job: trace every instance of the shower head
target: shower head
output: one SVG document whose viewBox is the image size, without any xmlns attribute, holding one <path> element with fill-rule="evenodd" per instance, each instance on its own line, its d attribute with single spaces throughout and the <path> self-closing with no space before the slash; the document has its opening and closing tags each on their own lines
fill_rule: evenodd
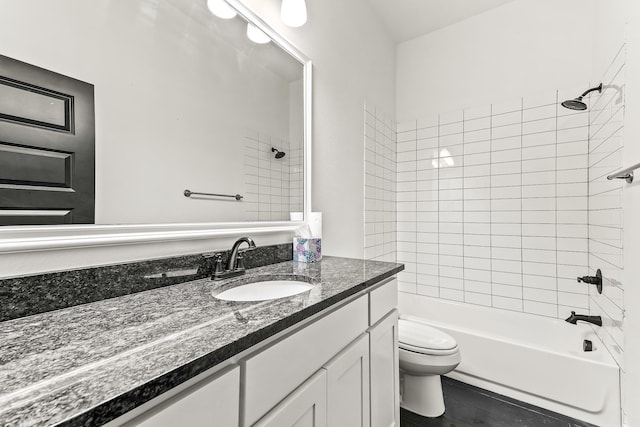
<svg viewBox="0 0 640 427">
<path fill-rule="evenodd" d="M 561 103 L 563 107 L 573 110 L 587 110 L 587 105 L 582 101 L 584 96 L 593 91 L 603 92 L 602 91 L 603 86 L 601 82 L 600 85 L 596 87 L 588 89 L 588 90 L 578 97 L 570 100 L 566 100 Z"/>
<path fill-rule="evenodd" d="M 277 150 L 277 149 L 272 147 L 271 152 L 275 152 L 276 153 L 275 156 L 276 159 L 282 159 L 284 156 L 285 158 L 286 153 L 282 151 Z"/>
<path fill-rule="evenodd" d="M 571 100 L 568 100 L 564 101 L 560 104 L 564 107 L 573 110 L 585 110 L 587 109 L 587 105 L 582 101 L 582 97 L 579 97 Z"/>
</svg>

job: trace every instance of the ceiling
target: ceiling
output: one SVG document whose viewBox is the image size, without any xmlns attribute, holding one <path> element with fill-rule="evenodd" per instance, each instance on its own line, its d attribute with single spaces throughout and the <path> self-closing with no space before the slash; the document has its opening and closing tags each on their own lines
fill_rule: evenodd
<svg viewBox="0 0 640 427">
<path fill-rule="evenodd" d="M 442 28 L 514 0 L 369 0 L 372 8 L 395 42 L 399 43 Z"/>
</svg>

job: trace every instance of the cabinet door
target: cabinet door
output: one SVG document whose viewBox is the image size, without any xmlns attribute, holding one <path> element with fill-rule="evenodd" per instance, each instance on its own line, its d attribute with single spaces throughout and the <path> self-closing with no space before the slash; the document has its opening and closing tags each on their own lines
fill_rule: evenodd
<svg viewBox="0 0 640 427">
<path fill-rule="evenodd" d="M 240 382 L 239 367 L 233 369 L 211 379 L 207 379 L 152 409 L 127 425 L 127 427 L 174 427 L 178 426 L 201 427 L 237 427 L 239 422 L 239 408 Z"/>
<path fill-rule="evenodd" d="M 371 401 L 371 427 L 400 427 L 399 410 L 399 376 L 398 353 L 398 318 L 397 309 L 393 311 L 369 330 L 370 338 L 370 369 L 371 375 L 370 379 Z"/>
<path fill-rule="evenodd" d="M 326 416 L 327 410 L 327 384 L 326 371 L 321 368 L 317 373 L 295 390 L 254 425 L 256 427 L 327 427 L 327 422 Z"/>
<path fill-rule="evenodd" d="M 369 374 L 369 339 L 368 334 L 364 334 L 324 366 L 327 371 L 327 426 L 332 427 L 369 427 Z"/>
</svg>

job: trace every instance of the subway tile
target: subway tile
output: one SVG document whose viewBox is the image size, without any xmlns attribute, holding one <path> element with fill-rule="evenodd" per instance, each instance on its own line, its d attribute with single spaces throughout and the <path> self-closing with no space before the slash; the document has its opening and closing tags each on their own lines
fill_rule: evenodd
<svg viewBox="0 0 640 427">
<path fill-rule="evenodd" d="M 556 267 L 555 263 L 545 263 L 537 262 L 523 261 L 522 266 L 522 270 L 523 274 L 530 274 L 551 277 L 556 277 Z"/>
<path fill-rule="evenodd" d="M 541 211 L 522 211 L 522 222 L 526 223 L 541 224 L 550 224 L 556 222 L 556 211 Z"/>
<path fill-rule="evenodd" d="M 464 225 L 464 234 L 467 235 L 479 234 L 484 235 L 490 235 L 491 231 L 491 224 L 485 223 L 469 223 Z"/>
<path fill-rule="evenodd" d="M 546 159 L 526 160 L 522 162 L 522 173 L 534 172 L 555 171 L 556 167 L 556 158 L 548 158 Z"/>
<path fill-rule="evenodd" d="M 554 104 L 548 105 L 536 106 L 529 108 L 523 110 L 522 117 L 523 121 L 526 122 L 543 119 L 553 118 L 555 121 L 556 113 L 556 105 Z"/>
<path fill-rule="evenodd" d="M 521 273 L 510 273 L 506 272 L 492 271 L 492 282 L 495 283 L 514 286 L 522 286 L 522 277 L 523 277 Z"/>
<path fill-rule="evenodd" d="M 491 142 L 487 140 L 478 142 L 467 142 L 465 139 L 464 150 L 464 154 L 467 155 L 483 153 L 487 153 L 491 151 Z"/>
<path fill-rule="evenodd" d="M 442 255 L 450 255 L 462 257 L 464 252 L 464 247 L 460 244 L 439 244 L 438 247 L 438 253 Z"/>
<path fill-rule="evenodd" d="M 481 165 L 470 165 L 467 163 L 464 168 L 464 177 L 476 177 L 487 176 L 491 174 L 491 165 L 487 164 Z"/>
<path fill-rule="evenodd" d="M 492 271 L 496 272 L 515 273 L 522 273 L 523 263 L 519 261 L 492 259 Z"/>
<path fill-rule="evenodd" d="M 489 129 L 491 126 L 491 117 L 486 116 L 478 118 L 471 119 L 467 118 L 467 117 L 465 112 L 464 129 L 464 133 L 484 129 Z"/>
<path fill-rule="evenodd" d="M 492 295 L 492 306 L 496 308 L 504 309 L 508 310 L 522 312 L 522 300 L 494 295 Z"/>
<path fill-rule="evenodd" d="M 523 260 L 522 259 L 522 253 L 524 251 L 519 248 L 506 248 L 496 247 L 492 245 L 491 251 L 492 259 L 519 261 Z"/>
<path fill-rule="evenodd" d="M 527 313 L 536 314 L 544 316 L 556 318 L 558 314 L 558 309 L 557 304 L 552 304 L 534 301 L 523 300 L 523 311 Z"/>
<path fill-rule="evenodd" d="M 518 211 L 522 208 L 522 204 L 520 199 L 491 199 L 491 211 L 502 211 L 506 210 L 511 211 Z"/>
<path fill-rule="evenodd" d="M 523 286 L 534 288 L 546 289 L 553 290 L 557 290 L 557 279 L 555 275 L 551 276 L 545 276 L 534 274 L 523 274 L 522 276 Z"/>
<path fill-rule="evenodd" d="M 561 129 L 557 130 L 557 140 L 558 144 L 567 142 L 578 141 L 587 141 L 589 136 L 588 131 L 589 127 L 585 126 L 583 127 L 574 128 L 568 129 Z"/>
<path fill-rule="evenodd" d="M 479 258 L 469 257 L 465 252 L 464 265 L 465 271 L 468 269 L 490 271 L 491 269 L 491 262 L 489 258 Z M 476 277 L 474 277 L 474 280 L 481 280 Z M 465 277 L 466 279 L 466 274 Z"/>
<path fill-rule="evenodd" d="M 491 243 L 491 238 L 489 233 L 484 233 L 468 234 L 465 226 L 464 243 L 466 245 L 470 245 L 484 247 L 485 249 L 489 247 Z M 486 226 L 486 230 L 489 231 L 489 226 Z"/>
<path fill-rule="evenodd" d="M 518 185 L 512 185 L 514 186 L 495 187 L 491 188 L 491 199 L 520 199 L 522 196 L 522 187 Z M 494 177 L 491 178 L 494 179 Z"/>
<path fill-rule="evenodd" d="M 555 237 L 541 237 L 533 236 L 535 237 L 527 236 L 522 238 L 522 248 L 545 250 L 556 250 L 556 242 L 557 242 Z"/>
<path fill-rule="evenodd" d="M 556 130 L 552 131 L 546 132 L 541 132 L 533 134 L 527 134 L 522 136 L 522 148 L 528 147 L 527 148 L 543 146 L 554 146 L 556 143 Z M 547 148 L 548 151 L 552 148 Z"/>
<path fill-rule="evenodd" d="M 514 162 L 521 160 L 521 149 L 517 148 L 519 149 L 515 149 L 496 151 L 491 152 L 491 163 L 495 163 Z"/>
<path fill-rule="evenodd" d="M 557 224 L 540 224 L 522 223 L 522 235 L 530 237 L 555 237 L 557 234 Z"/>
<path fill-rule="evenodd" d="M 522 160 L 528 160 L 546 158 L 552 158 L 556 157 L 556 145 L 541 145 L 543 146 L 522 147 Z"/>
<path fill-rule="evenodd" d="M 557 156 L 561 157 L 568 156 L 583 155 L 588 153 L 588 140 L 580 140 L 580 141 L 560 143 L 557 144 Z"/>
<path fill-rule="evenodd" d="M 558 304 L 568 306 L 579 307 L 585 309 L 589 308 L 589 299 L 587 295 L 583 295 L 565 292 L 557 292 L 557 298 Z"/>
<path fill-rule="evenodd" d="M 523 249 L 522 249 L 522 257 L 523 261 L 531 261 L 541 263 L 556 264 L 557 258 L 557 252 L 554 250 Z"/>
<path fill-rule="evenodd" d="M 435 298 L 439 297 L 439 290 L 438 286 L 434 286 L 426 285 L 421 283 L 417 285 L 416 291 L 413 293 L 418 293 L 416 294 L 421 295 L 431 297 L 435 297 Z"/>
<path fill-rule="evenodd" d="M 465 280 L 471 280 L 483 282 L 491 282 L 491 271 L 487 270 L 467 268 L 464 268 L 464 272 L 463 272 Z"/>
<path fill-rule="evenodd" d="M 523 299 L 523 288 L 519 286 L 513 286 L 511 285 L 494 283 L 492 286 L 492 295 L 496 296 L 513 298 L 516 299 Z"/>
<path fill-rule="evenodd" d="M 464 292 L 460 290 L 449 289 L 440 287 L 440 298 L 447 300 L 457 301 L 461 302 L 464 301 Z"/>
<path fill-rule="evenodd" d="M 522 129 L 520 123 L 507 125 L 497 126 L 492 123 L 491 134 L 492 140 L 496 140 L 496 139 L 516 136 L 521 134 Z"/>
<path fill-rule="evenodd" d="M 449 283 L 460 283 L 460 288 L 462 288 L 463 268 L 459 267 L 453 267 L 440 265 L 439 268 L 440 283 L 442 287 L 444 277 L 445 278 L 454 279 L 461 279 L 458 281 L 449 281 Z"/>
<path fill-rule="evenodd" d="M 507 248 L 518 249 L 522 247 L 522 237 L 519 235 L 513 235 L 511 236 L 507 235 L 503 236 L 495 234 L 491 236 L 491 243 L 492 247 Z"/>
<path fill-rule="evenodd" d="M 479 154 L 464 155 L 465 166 L 483 165 L 491 163 L 491 153 L 481 153 Z"/>
<path fill-rule="evenodd" d="M 491 164 L 491 175 L 504 175 L 517 174 L 521 173 L 521 168 L 522 164 L 520 160 L 516 161 L 498 163 Z"/>
<path fill-rule="evenodd" d="M 465 291 L 464 296 L 464 302 L 470 304 L 485 306 L 491 306 L 492 299 L 490 295 L 481 293 L 477 293 L 470 291 Z"/>
<path fill-rule="evenodd" d="M 497 127 L 509 125 L 516 125 L 514 124 L 520 125 L 522 119 L 521 114 L 520 108 L 517 108 L 516 110 L 509 112 L 498 114 L 494 114 L 491 118 L 491 123 L 492 127 Z"/>
<path fill-rule="evenodd" d="M 556 130 L 556 118 L 555 117 L 551 118 L 541 119 L 525 122 L 522 125 L 522 134 L 524 135 L 535 134 L 554 131 Z"/>
<path fill-rule="evenodd" d="M 464 132 L 463 137 L 465 144 L 474 142 L 483 141 L 489 141 L 491 138 L 491 129 L 479 129 L 479 130 Z"/>
<path fill-rule="evenodd" d="M 518 223 L 518 224 L 522 222 L 522 216 L 520 212 L 516 211 L 495 211 L 491 213 L 491 222 L 496 223 Z"/>
</svg>

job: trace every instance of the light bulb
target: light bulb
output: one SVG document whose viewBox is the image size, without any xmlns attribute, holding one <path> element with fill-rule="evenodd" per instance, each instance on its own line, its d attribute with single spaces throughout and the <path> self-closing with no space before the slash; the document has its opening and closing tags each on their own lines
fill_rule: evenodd
<svg viewBox="0 0 640 427">
<path fill-rule="evenodd" d="M 287 25 L 291 27 L 299 27 L 305 24 L 307 20 L 307 10 L 305 0 L 282 0 L 281 9 L 281 20 Z"/>
<path fill-rule="evenodd" d="M 215 15 L 220 18 L 225 19 L 230 19 L 234 18 L 237 14 L 237 12 L 223 0 L 207 0 L 207 5 L 210 11 Z"/>
<path fill-rule="evenodd" d="M 269 42 L 272 40 L 266 34 L 255 26 L 248 22 L 247 27 L 247 36 L 252 42 L 260 44 L 264 44 Z"/>
</svg>

